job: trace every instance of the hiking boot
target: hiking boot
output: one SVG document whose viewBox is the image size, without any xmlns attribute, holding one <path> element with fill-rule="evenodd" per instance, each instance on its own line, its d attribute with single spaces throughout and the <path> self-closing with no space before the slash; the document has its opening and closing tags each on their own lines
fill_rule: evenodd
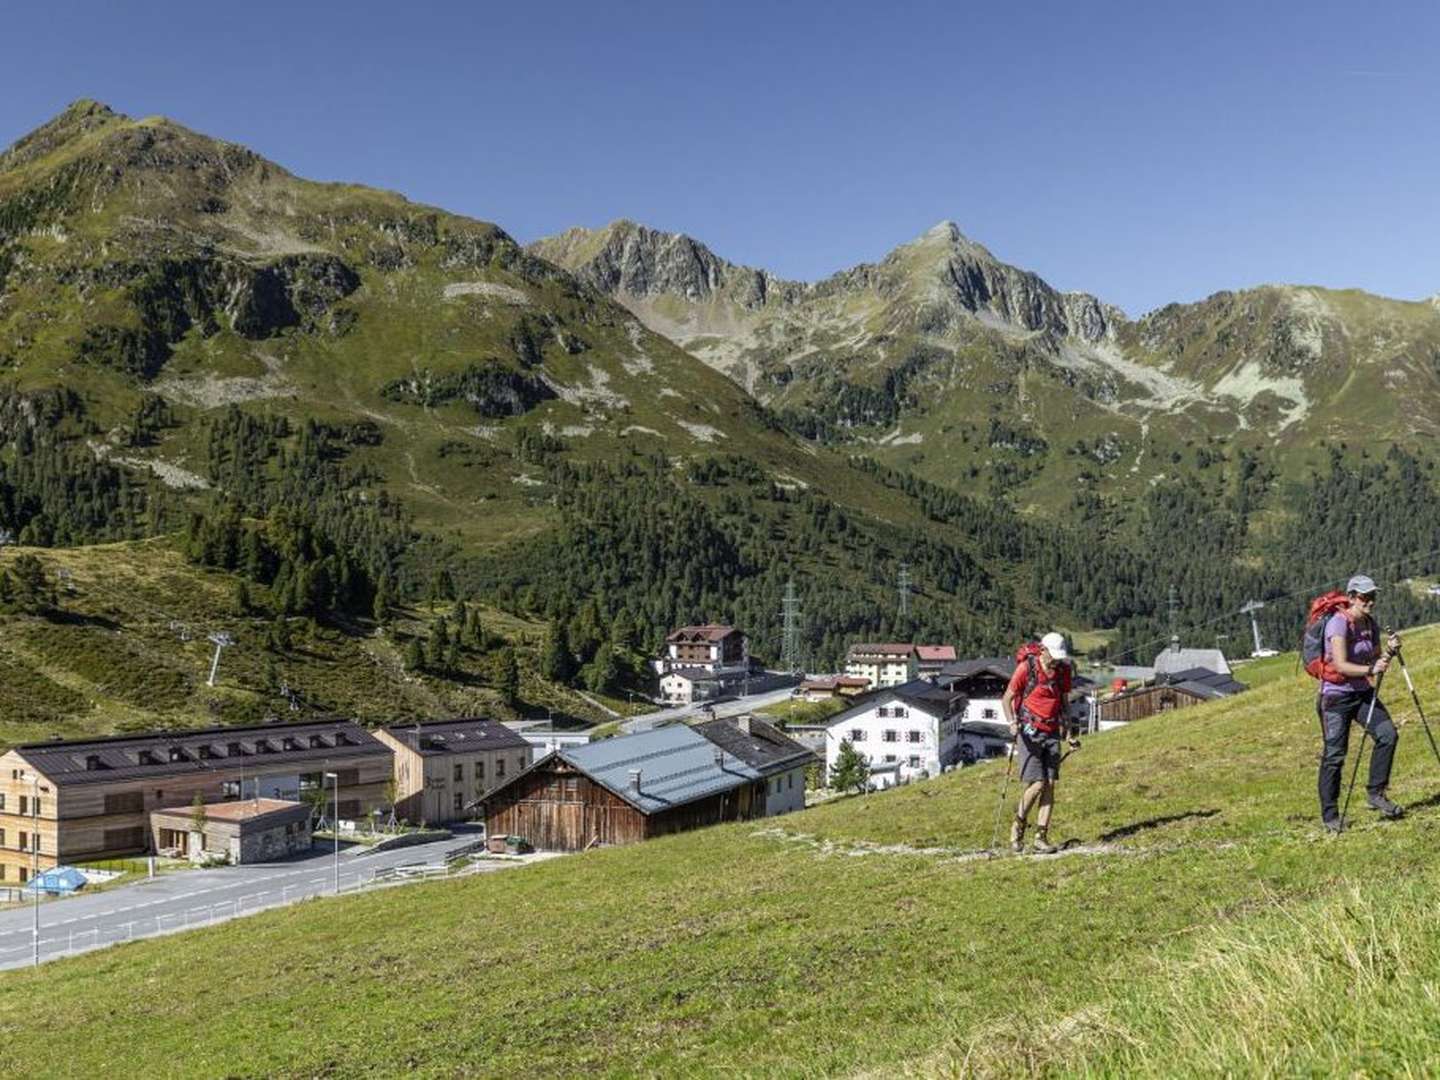
<svg viewBox="0 0 1440 1080">
<path fill-rule="evenodd" d="M 1024 819 L 1017 817 L 1013 820 L 1010 838 L 1010 844 L 1012 852 L 1018 854 L 1023 851 L 1024 836 L 1026 828 L 1026 823 Z"/>
<path fill-rule="evenodd" d="M 1033 850 L 1038 854 L 1053 854 L 1059 851 L 1058 847 L 1048 841 L 1047 832 L 1043 831 L 1038 832 L 1033 842 Z"/>
<path fill-rule="evenodd" d="M 1391 801 L 1382 793 L 1370 793 L 1367 797 L 1367 805 L 1371 809 L 1379 812 L 1381 816 L 1387 819 L 1397 819 L 1403 816 L 1403 808 Z"/>
<path fill-rule="evenodd" d="M 1322 824 L 1325 830 L 1331 834 L 1337 835 L 1343 832 L 1344 827 L 1343 820 L 1338 816 L 1336 817 L 1323 819 Z"/>
</svg>

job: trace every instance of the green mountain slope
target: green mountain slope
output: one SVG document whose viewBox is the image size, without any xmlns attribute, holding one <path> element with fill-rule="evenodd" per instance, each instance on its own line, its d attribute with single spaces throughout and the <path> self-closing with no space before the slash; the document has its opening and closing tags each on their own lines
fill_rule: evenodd
<svg viewBox="0 0 1440 1080">
<path fill-rule="evenodd" d="M 188 561 L 171 538 L 60 549 L 0 548 L 0 575 L 13 575 L 20 559 L 39 558 L 55 594 L 55 607 L 43 613 L 0 607 L 0 745 L 50 738 L 230 723 L 257 723 L 268 717 L 288 720 L 339 714 L 373 725 L 421 717 L 555 715 L 602 722 L 610 716 L 578 692 L 545 680 L 540 665 L 547 626 L 473 604 L 462 619 L 451 601 L 396 608 L 381 628 L 369 620 L 341 621 L 284 615 L 274 589 Z M 438 621 L 456 641 L 452 662 L 411 667 L 405 659 L 413 641 L 429 651 Z M 235 644 L 224 651 L 215 687 L 206 685 L 213 653 L 212 632 L 229 634 Z M 517 669 L 516 700 L 507 700 L 499 667 L 513 654 Z"/>
<path fill-rule="evenodd" d="M 313 509 L 318 525 L 403 596 L 417 598 L 442 564 L 473 594 L 534 598 L 554 577 L 536 553 L 574 550 L 563 537 L 604 527 L 590 519 L 626 475 L 653 474 L 647 544 L 674 547 L 674 529 L 699 514 L 752 555 L 678 582 L 662 577 L 661 606 L 652 611 L 654 569 L 683 579 L 705 550 L 674 550 L 656 566 L 623 565 L 602 591 L 603 619 L 643 620 L 646 635 L 677 621 L 763 611 L 754 631 L 762 654 L 776 660 L 780 592 L 791 575 L 817 617 L 843 601 L 819 596 L 822 585 L 843 592 L 844 614 L 813 630 L 806 657 L 833 661 L 835 634 L 880 634 L 894 609 L 893 568 L 906 557 L 943 566 L 915 602 L 926 634 L 954 637 L 957 576 L 984 583 L 1000 568 L 976 566 L 974 539 L 932 528 L 917 501 L 786 433 L 742 390 L 564 271 L 525 253 L 502 230 L 371 189 L 301 180 L 249 150 L 200 135 L 162 118 L 131 120 L 93 102 L 80 102 L 0 155 L 0 504 L 0 525 L 25 544 L 74 544 L 148 536 L 181 528 L 188 513 L 220 496 L 256 516 L 283 505 Z M 1010 638 L 1031 598 L 1006 596 L 964 634 Z M 822 542 L 785 530 L 786 501 L 843 523 L 844 535 Z M 720 489 L 686 499 L 691 466 L 739 478 L 771 507 Z M 598 570 L 569 581 L 568 617 L 600 586 Z M 585 491 L 601 496 L 582 521 L 564 509 Z M 767 539 L 763 554 L 744 542 L 747 530 Z M 873 551 L 888 552 L 882 577 Z"/>
<path fill-rule="evenodd" d="M 1402 730 L 1392 793 L 1411 813 L 1397 824 L 1366 817 L 1341 838 L 1325 839 L 1315 821 L 1313 683 L 1290 677 L 1230 700 L 1166 715 L 1091 740 L 1066 765 L 1055 831 L 1079 845 L 1059 857 L 985 860 L 975 853 L 988 844 L 1003 763 L 994 762 L 893 792 L 843 800 L 776 820 L 713 828 L 628 848 L 591 852 L 516 871 L 297 907 L 189 934 L 133 945 L 0 978 L 0 1019 L 14 1053 L 42 1075 L 104 1065 L 174 1073 L 390 1075 L 394 1073 L 784 1075 L 1191 1075 L 1272 1070 L 1290 1075 L 1421 1074 L 1433 1068 L 1434 985 L 1440 962 L 1427 921 L 1440 890 L 1433 825 L 1440 773 L 1403 694 L 1387 694 Z M 1440 678 L 1436 631 L 1409 634 L 1406 648 L 1421 688 Z M 214 970 L 247 971 L 223 996 L 213 993 Z"/>
<path fill-rule="evenodd" d="M 874 264 L 862 264 L 814 284 L 780 281 L 763 271 L 729 264 L 692 239 L 621 221 L 599 230 L 576 229 L 532 245 L 530 251 L 568 268 L 758 396 L 793 428 L 825 443 L 839 443 L 950 486 L 969 488 L 981 477 L 992 477 L 1021 503 L 1059 510 L 1075 487 L 1130 498 L 1151 482 L 1243 450 L 1262 455 L 1284 475 L 1303 475 L 1322 439 L 1394 440 L 1416 450 L 1433 438 L 1440 396 L 1440 311 L 1434 304 L 1402 302 L 1351 291 L 1284 286 L 1220 293 L 1198 304 L 1170 305 L 1137 320 L 1085 293 L 1061 293 L 1032 273 L 1009 266 L 946 221 Z"/>
</svg>

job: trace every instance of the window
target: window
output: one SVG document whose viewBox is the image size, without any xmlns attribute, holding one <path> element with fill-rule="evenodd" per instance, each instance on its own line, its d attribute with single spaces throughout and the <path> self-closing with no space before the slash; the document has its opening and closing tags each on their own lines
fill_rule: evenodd
<svg viewBox="0 0 1440 1080">
<path fill-rule="evenodd" d="M 5 830 L 2 828 L 0 828 L 0 848 L 3 848 L 5 845 Z"/>
<path fill-rule="evenodd" d="M 458 762 L 454 764 L 453 775 L 453 779 L 456 781 L 463 781 L 464 777 L 464 763 Z"/>
<path fill-rule="evenodd" d="M 28 816 L 29 797 L 23 795 L 19 797 L 19 816 Z"/>
<path fill-rule="evenodd" d="M 4 811 L 6 807 L 6 797 L 4 793 L 0 793 L 0 811 Z"/>
<path fill-rule="evenodd" d="M 227 745 L 227 756 L 232 757 L 238 757 L 243 756 L 243 748 L 241 742 L 229 742 Z"/>
<path fill-rule="evenodd" d="M 188 760 L 188 756 L 182 747 L 172 747 L 168 749 L 168 762 L 182 762 Z"/>
<path fill-rule="evenodd" d="M 517 772 L 521 772 L 526 768 L 527 762 L 526 757 L 522 755 L 517 757 L 516 762 L 516 766 Z"/>
<path fill-rule="evenodd" d="M 992 720 L 997 718 L 997 710 L 992 707 L 986 707 L 982 709 L 981 714 L 982 719 Z"/>
<path fill-rule="evenodd" d="M 461 813 L 463 810 L 463 795 L 457 792 L 453 798 L 453 808 L 455 813 Z"/>
<path fill-rule="evenodd" d="M 888 717 L 891 711 L 885 706 L 881 706 L 877 708 L 876 713 L 877 717 L 882 718 Z"/>
<path fill-rule="evenodd" d="M 18 844 L 19 850 L 24 851 L 28 850 L 28 844 L 29 834 L 23 830 L 18 833 Z"/>
<path fill-rule="evenodd" d="M 158 802 L 163 801 L 164 797 L 164 793 L 163 789 L 156 789 L 155 794 L 155 800 Z"/>
<path fill-rule="evenodd" d="M 19 870 L 20 875 L 19 879 L 22 884 L 28 881 L 28 869 L 22 866 Z"/>
<path fill-rule="evenodd" d="M 849 735 L 851 743 L 865 742 L 865 733 L 864 729 L 851 729 Z"/>
<path fill-rule="evenodd" d="M 500 758 L 495 761 L 496 768 L 495 772 L 497 779 L 505 776 L 506 772 L 506 761 L 502 758 Z"/>
<path fill-rule="evenodd" d="M 917 729 L 910 729 L 907 733 L 907 741 L 911 743 L 919 743 L 923 741 L 923 732 Z"/>
<path fill-rule="evenodd" d="M 795 773 L 787 774 L 787 790 L 793 790 Z"/>
<path fill-rule="evenodd" d="M 884 757 L 884 763 L 894 763 L 897 759 L 896 755 L 892 754 L 885 754 Z"/>
<path fill-rule="evenodd" d="M 327 748 L 329 744 L 327 744 L 323 737 L 317 734 L 312 734 L 308 740 L 310 748 Z"/>
<path fill-rule="evenodd" d="M 240 781 L 222 781 L 221 790 L 221 797 L 225 800 L 241 799 Z"/>
<path fill-rule="evenodd" d="M 282 741 L 282 748 L 287 751 L 300 749 L 298 740 L 294 737 L 284 737 Z"/>
<path fill-rule="evenodd" d="M 143 792 L 107 793 L 104 798 L 104 814 L 138 813 L 144 811 L 144 801 Z"/>
<path fill-rule="evenodd" d="M 921 764 L 921 757 L 918 755 L 911 755 L 908 760 L 908 763 L 911 768 L 920 768 Z"/>
<path fill-rule="evenodd" d="M 218 755 L 216 754 L 213 746 L 209 744 L 202 744 L 199 748 L 198 755 L 201 760 L 210 760 L 215 759 Z"/>
<path fill-rule="evenodd" d="M 894 729 L 886 729 L 883 733 L 883 742 L 890 743 L 898 742 L 898 731 Z"/>
<path fill-rule="evenodd" d="M 909 714 L 907 707 L 896 707 L 893 711 L 893 715 L 898 718 L 907 718 Z"/>
<path fill-rule="evenodd" d="M 86 771 L 99 771 L 102 767 L 101 760 L 98 754 L 86 755 Z"/>
<path fill-rule="evenodd" d="M 0 864 L 0 881 L 4 881 L 6 878 L 6 867 L 4 864 Z"/>
<path fill-rule="evenodd" d="M 34 803 L 33 812 L 35 816 L 43 816 L 43 812 L 42 801 L 39 797 L 35 797 L 33 801 Z"/>
<path fill-rule="evenodd" d="M 485 776 L 485 763 L 482 759 L 475 762 L 475 779 L 478 781 L 483 781 Z"/>
</svg>

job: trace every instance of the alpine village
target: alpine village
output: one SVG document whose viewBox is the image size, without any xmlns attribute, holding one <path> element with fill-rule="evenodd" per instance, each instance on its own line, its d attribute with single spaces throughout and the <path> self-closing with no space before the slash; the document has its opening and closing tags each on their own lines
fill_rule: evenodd
<svg viewBox="0 0 1440 1080">
<path fill-rule="evenodd" d="M 16 1074 L 203 1076 L 1434 1075 L 1440 1066 L 1437 832 L 1440 557 L 1440 303 L 1297 285 L 1263 285 L 1162 306 L 1139 318 L 1004 262 L 948 220 L 821 281 L 797 281 L 723 259 L 698 239 L 624 219 L 519 243 L 501 227 L 367 186 L 306 180 L 244 145 L 82 99 L 0 152 L 0 1024 Z M 1321 765 L 1348 727 L 1331 687 L 1359 701 L 1343 772 Z"/>
</svg>

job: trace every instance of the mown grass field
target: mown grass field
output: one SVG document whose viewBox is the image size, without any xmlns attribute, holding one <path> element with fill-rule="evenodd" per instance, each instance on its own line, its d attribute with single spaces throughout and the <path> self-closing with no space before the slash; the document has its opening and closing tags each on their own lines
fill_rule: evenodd
<svg viewBox="0 0 1440 1080">
<path fill-rule="evenodd" d="M 1440 1068 L 1440 948 L 1430 923 L 1440 892 L 1440 773 L 1401 682 L 1385 695 L 1402 730 L 1391 794 L 1411 811 L 1402 822 L 1381 823 L 1354 806 L 1355 828 L 1335 839 L 1319 830 L 1314 788 L 1318 742 L 1307 680 L 1291 679 L 1091 739 L 1066 765 L 1054 835 L 1075 845 L 1061 856 L 987 859 L 975 853 L 988 845 L 1003 763 L 993 762 L 893 792 L 848 798 L 777 820 L 728 826 L 475 878 L 294 907 L 203 931 L 119 948 L 0 978 L 0 1039 L 33 1076 L 105 1071 L 153 1076 L 634 1075 L 1430 1075 Z M 1412 635 L 1406 649 L 1424 701 L 1440 714 L 1440 632 Z"/>
</svg>

